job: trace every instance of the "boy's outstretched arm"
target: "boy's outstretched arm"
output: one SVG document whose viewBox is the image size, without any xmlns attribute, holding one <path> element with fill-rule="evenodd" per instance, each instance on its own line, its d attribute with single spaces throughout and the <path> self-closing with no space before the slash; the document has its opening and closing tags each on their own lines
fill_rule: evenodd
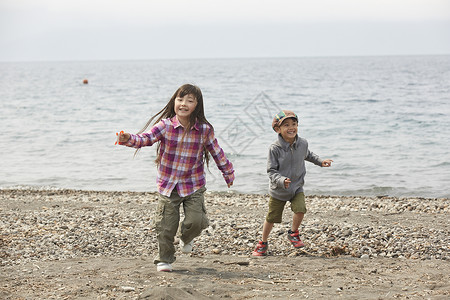
<svg viewBox="0 0 450 300">
<path fill-rule="evenodd" d="M 326 159 L 322 161 L 322 167 L 330 167 L 332 162 L 334 161 L 330 159 Z"/>
</svg>

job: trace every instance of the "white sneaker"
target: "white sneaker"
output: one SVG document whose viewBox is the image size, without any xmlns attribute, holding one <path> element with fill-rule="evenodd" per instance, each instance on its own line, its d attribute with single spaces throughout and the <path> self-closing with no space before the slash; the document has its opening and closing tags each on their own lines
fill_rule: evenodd
<svg viewBox="0 0 450 300">
<path fill-rule="evenodd" d="M 186 254 L 191 253 L 193 248 L 193 244 L 192 241 L 186 244 L 180 239 L 180 244 L 181 252 Z"/>
<path fill-rule="evenodd" d="M 172 272 L 172 268 L 171 264 L 163 262 L 161 262 L 157 264 L 157 271 L 160 272 Z"/>
</svg>

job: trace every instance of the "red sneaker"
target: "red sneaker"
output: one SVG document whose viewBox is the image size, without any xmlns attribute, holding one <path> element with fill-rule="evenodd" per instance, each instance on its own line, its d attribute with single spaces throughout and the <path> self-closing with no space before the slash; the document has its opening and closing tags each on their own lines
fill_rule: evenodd
<svg viewBox="0 0 450 300">
<path fill-rule="evenodd" d="M 301 240 L 299 236 L 299 233 L 297 229 L 295 232 L 292 232 L 290 229 L 288 232 L 288 238 L 295 248 L 300 248 L 305 246 L 303 242 Z"/>
<path fill-rule="evenodd" d="M 267 254 L 268 247 L 268 243 L 263 243 L 261 240 L 257 245 L 255 250 L 252 253 L 253 256 L 266 256 Z"/>
</svg>

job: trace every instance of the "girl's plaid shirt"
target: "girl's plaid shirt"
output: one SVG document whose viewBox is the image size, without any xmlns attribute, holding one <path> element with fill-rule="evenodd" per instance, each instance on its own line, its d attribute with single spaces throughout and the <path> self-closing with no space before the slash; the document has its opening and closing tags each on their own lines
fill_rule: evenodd
<svg viewBox="0 0 450 300">
<path fill-rule="evenodd" d="M 234 171 L 232 163 L 227 159 L 222 149 L 219 145 L 212 129 L 208 124 L 196 123 L 189 132 L 187 132 L 183 138 L 184 129 L 176 117 L 169 119 L 163 119 L 152 127 L 149 133 L 145 133 L 137 135 L 131 134 L 131 138 L 124 145 L 129 147 L 140 148 L 146 146 L 150 146 L 157 142 L 160 142 L 160 154 L 161 158 L 158 166 L 157 181 L 158 192 L 169 197 L 173 189 L 177 187 L 178 194 L 182 197 L 188 196 L 206 184 L 203 156 L 204 152 L 203 145 L 208 150 L 222 174 L 227 184 L 234 182 Z"/>
</svg>

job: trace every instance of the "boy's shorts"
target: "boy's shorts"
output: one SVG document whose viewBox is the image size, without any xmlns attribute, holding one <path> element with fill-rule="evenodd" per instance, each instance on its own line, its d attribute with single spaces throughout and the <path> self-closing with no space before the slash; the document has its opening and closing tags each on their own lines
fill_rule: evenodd
<svg viewBox="0 0 450 300">
<path fill-rule="evenodd" d="M 307 211 L 305 201 L 305 196 L 303 192 L 297 194 L 289 201 L 282 201 L 274 198 L 270 195 L 269 206 L 269 211 L 266 217 L 266 221 L 270 223 L 281 223 L 283 211 L 285 206 L 287 202 L 291 202 L 291 210 L 295 213 L 306 213 Z"/>
</svg>

